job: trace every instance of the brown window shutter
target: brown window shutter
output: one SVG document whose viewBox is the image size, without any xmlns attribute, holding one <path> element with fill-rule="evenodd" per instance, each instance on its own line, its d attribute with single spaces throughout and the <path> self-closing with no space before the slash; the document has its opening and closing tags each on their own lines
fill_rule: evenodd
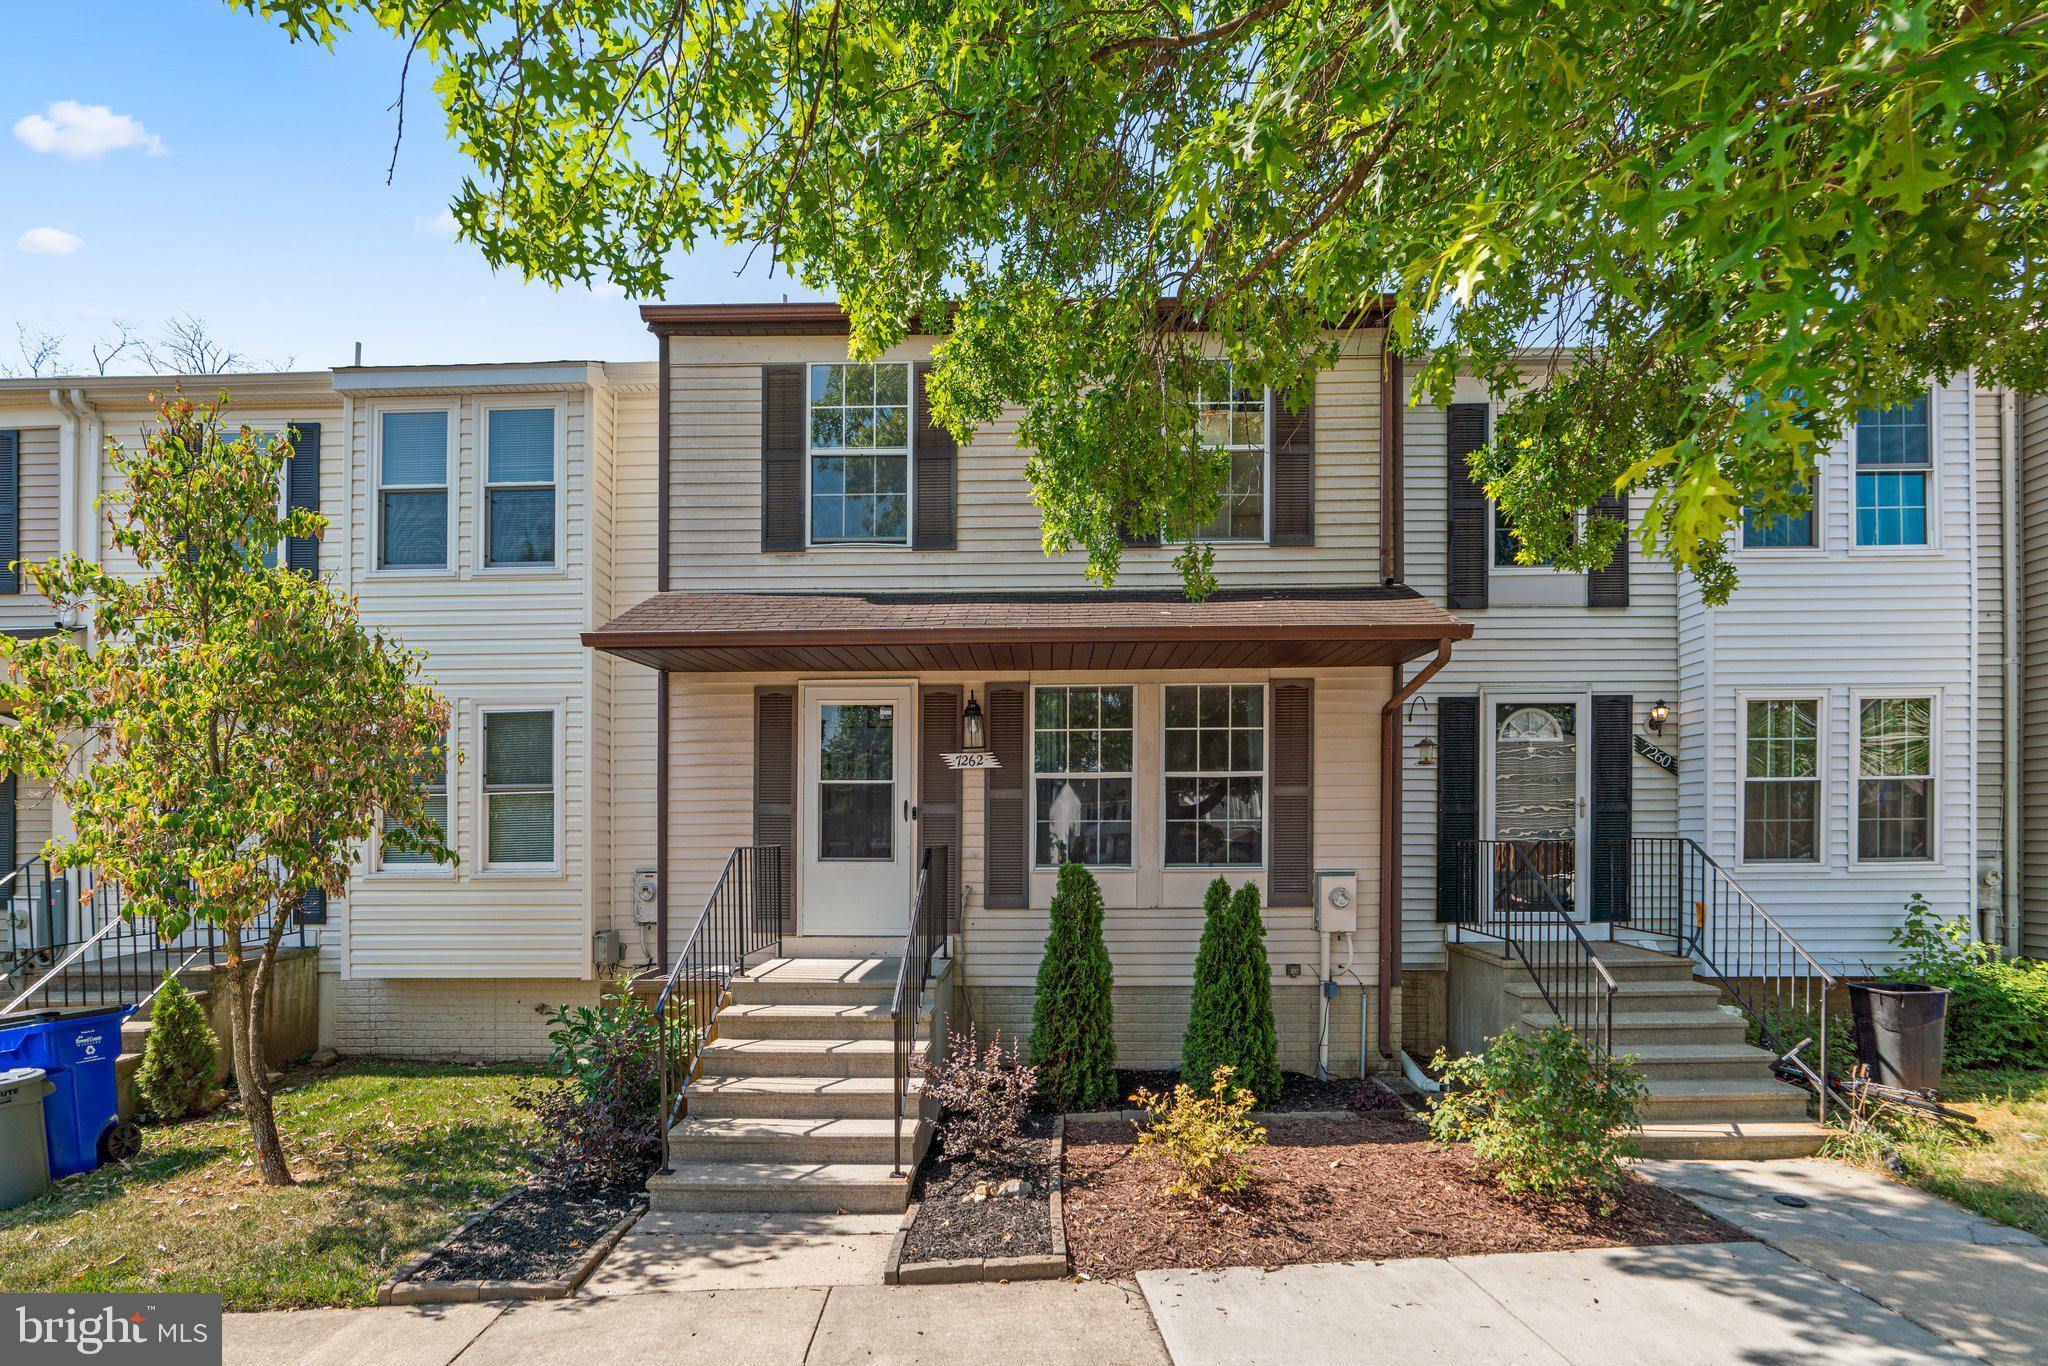
<svg viewBox="0 0 2048 1366">
<path fill-rule="evenodd" d="M 988 685 L 987 740 L 999 767 L 986 773 L 984 850 L 985 878 L 984 904 L 991 909 L 1026 909 L 1029 905 L 1027 845 L 1028 827 L 1027 685 L 1020 682 Z"/>
<path fill-rule="evenodd" d="M 321 424 L 316 422 L 295 422 L 290 425 L 291 454 L 286 475 L 287 504 L 290 509 L 305 508 L 316 512 L 320 510 Z M 293 537 L 287 539 L 286 556 L 288 567 L 311 579 L 319 576 L 319 538 Z M 306 920 L 302 909 L 302 923 L 325 923 Z M 324 898 L 321 913 L 324 917 Z"/>
<path fill-rule="evenodd" d="M 793 898 L 788 893 L 793 884 L 796 854 L 797 725 L 795 688 L 789 686 L 759 687 L 755 689 L 755 722 L 753 840 L 756 845 L 781 848 L 781 881 L 770 904 L 781 906 L 781 932 L 792 935 L 796 930 Z"/>
<path fill-rule="evenodd" d="M 914 368 L 914 500 L 912 538 L 913 547 L 922 550 L 951 550 L 957 548 L 957 443 L 951 433 L 933 419 L 926 389 L 933 366 L 928 362 L 919 362 Z"/>
<path fill-rule="evenodd" d="M 778 364 L 762 366 L 762 551 L 796 551 L 804 549 L 806 524 L 804 500 L 807 404 L 805 392 L 806 366 L 799 364 Z"/>
<path fill-rule="evenodd" d="M 1313 492 L 1314 440 L 1314 400 L 1312 392 L 1298 409 L 1285 406 L 1284 399 L 1274 411 L 1271 460 L 1272 488 L 1271 496 L 1272 522 L 1270 541 L 1273 545 L 1306 546 L 1315 544 Z"/>
<path fill-rule="evenodd" d="M 1478 836 L 1478 698 L 1473 696 L 1449 696 L 1438 698 L 1437 714 L 1439 757 L 1437 777 L 1437 920 L 1445 922 L 1471 921 L 1475 912 L 1474 880 L 1476 854 L 1471 842 Z"/>
<path fill-rule="evenodd" d="M 1587 577 L 1587 607 L 1625 607 L 1629 605 L 1628 543 L 1625 536 L 1608 565 L 1590 572 Z M 1591 511 L 1593 517 L 1608 519 L 1627 527 L 1627 503 L 1625 498 L 1610 495 L 1600 498 Z"/>
<path fill-rule="evenodd" d="M 943 754 L 960 749 L 961 692 L 957 686 L 924 688 L 920 695 L 920 725 L 921 747 L 918 799 L 920 848 L 933 853 L 932 880 L 927 894 L 942 897 L 943 921 L 947 933 L 959 933 L 959 877 L 962 824 L 962 774 L 944 763 Z"/>
<path fill-rule="evenodd" d="M 1277 907 L 1305 907 L 1311 905 L 1313 884 L 1314 686 L 1313 679 L 1275 679 L 1272 685 L 1272 730 L 1269 752 L 1268 904 Z"/>
<path fill-rule="evenodd" d="M 1479 609 L 1488 606 L 1490 552 L 1488 503 L 1483 489 L 1472 477 L 1466 458 L 1488 444 L 1489 407 L 1484 403 L 1454 403 L 1447 410 L 1447 489 L 1448 513 L 1447 566 L 1447 598 L 1450 608 Z"/>
<path fill-rule="evenodd" d="M 1623 695 L 1597 695 L 1592 698 L 1591 915 L 1595 921 L 1628 921 L 1631 913 L 1631 863 L 1633 746 L 1632 727 L 1633 697 Z"/>
</svg>

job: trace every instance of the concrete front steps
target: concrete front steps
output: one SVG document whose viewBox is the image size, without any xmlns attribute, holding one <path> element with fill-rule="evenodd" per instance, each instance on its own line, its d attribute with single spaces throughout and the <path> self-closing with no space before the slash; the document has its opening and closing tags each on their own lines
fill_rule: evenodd
<svg viewBox="0 0 2048 1366">
<path fill-rule="evenodd" d="M 921 1078 L 909 1080 L 911 1110 L 904 1123 L 902 1174 L 894 1166 L 892 997 L 898 968 L 897 959 L 806 957 L 770 960 L 731 982 L 729 1002 L 716 1019 L 715 1036 L 700 1049 L 695 1073 L 684 1089 L 685 1114 L 671 1131 L 671 1167 L 649 1179 L 650 1204 L 656 1211 L 895 1213 L 907 1207 L 912 1174 L 932 1135 Z M 925 1056 L 929 1021 L 920 1016 L 912 1057 Z"/>
<path fill-rule="evenodd" d="M 1636 1147 L 1644 1157 L 1760 1160 L 1814 1155 L 1830 1132 L 1808 1118 L 1809 1093 L 1772 1075 L 1772 1054 L 1745 1042 L 1746 1023 L 1740 1012 L 1722 1006 L 1718 987 L 1695 978 L 1692 960 L 1633 944 L 1600 942 L 1594 949 L 1617 980 L 1613 1017 L 1615 1052 L 1633 1057 L 1650 1090 Z M 1530 1031 L 1556 1021 L 1557 1016 L 1527 972 L 1516 972 L 1503 982 L 1506 1010 L 1517 1025 Z M 1470 940 L 1457 949 L 1470 951 Z"/>
</svg>

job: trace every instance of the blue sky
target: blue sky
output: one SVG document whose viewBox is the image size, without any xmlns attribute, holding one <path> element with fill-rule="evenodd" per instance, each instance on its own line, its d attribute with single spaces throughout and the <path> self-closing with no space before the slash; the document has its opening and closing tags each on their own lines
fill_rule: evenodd
<svg viewBox="0 0 2048 1366">
<path fill-rule="evenodd" d="M 359 340 L 370 364 L 574 358 L 647 359 L 653 346 L 631 302 L 614 289 L 559 291 L 488 270 L 474 247 L 451 239 L 441 220 L 466 165 L 446 133 L 428 70 L 415 63 L 407 104 L 407 130 L 392 184 L 386 186 L 402 47 L 376 29 L 345 35 L 333 51 L 287 43 L 280 32 L 215 0 L 8 0 L 0 19 L 0 367 L 18 366 L 17 324 L 66 337 L 71 368 L 90 363 L 88 344 L 122 318 L 153 334 L 170 315 L 199 315 L 221 340 L 259 361 L 315 368 L 348 363 Z M 757 263 L 741 276 L 739 254 L 711 250 L 676 262 L 669 300 L 732 301 L 816 297 Z"/>
</svg>

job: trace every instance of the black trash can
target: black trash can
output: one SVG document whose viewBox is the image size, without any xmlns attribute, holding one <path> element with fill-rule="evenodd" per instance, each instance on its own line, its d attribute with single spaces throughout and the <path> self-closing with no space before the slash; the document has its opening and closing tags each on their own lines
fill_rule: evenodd
<svg viewBox="0 0 2048 1366">
<path fill-rule="evenodd" d="M 1859 1062 L 1868 1069 L 1870 1079 L 1878 1084 L 1915 1091 L 1936 1091 L 1941 1084 L 1946 1011 L 1950 990 L 1908 981 L 1871 981 L 1849 985 Z"/>
</svg>

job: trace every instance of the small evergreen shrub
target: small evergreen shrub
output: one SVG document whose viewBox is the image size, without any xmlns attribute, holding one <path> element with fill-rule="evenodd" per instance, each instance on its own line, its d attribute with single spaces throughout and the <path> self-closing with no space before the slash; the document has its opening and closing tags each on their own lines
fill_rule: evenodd
<svg viewBox="0 0 2048 1366">
<path fill-rule="evenodd" d="M 1205 896 L 1205 924 L 1198 951 L 1182 1060 L 1182 1076 L 1200 1081 L 1226 1066 L 1238 1083 L 1267 1105 L 1278 1098 L 1281 1083 L 1271 981 L 1257 886 L 1247 881 L 1233 896 L 1225 879 L 1217 877 Z"/>
<path fill-rule="evenodd" d="M 1432 1063 L 1447 1086 L 1428 1117 L 1432 1136 L 1441 1143 L 1465 1141 L 1508 1191 L 1598 1199 L 1604 1211 L 1612 1208 L 1611 1195 L 1625 1176 L 1622 1160 L 1632 1146 L 1627 1134 L 1638 1128 L 1647 1087 L 1632 1061 L 1592 1049 L 1563 1023 L 1555 1023 L 1530 1036 L 1511 1029 L 1490 1040 L 1482 1054 L 1451 1059 L 1440 1050 Z"/>
<path fill-rule="evenodd" d="M 1099 887 L 1086 866 L 1071 862 L 1061 865 L 1050 913 L 1050 927 L 1037 977 L 1030 1051 L 1041 1095 L 1057 1110 L 1081 1110 L 1103 1105 L 1115 1098 L 1117 1089 L 1112 999 L 1113 973 L 1103 936 L 1104 909 Z"/>
<path fill-rule="evenodd" d="M 1943 1057 L 1947 1065 L 1961 1069 L 2009 1066 L 2033 1068 L 2048 1066 L 2048 963 L 2007 959 L 1998 946 L 1976 939 L 1967 920 L 1939 917 L 1925 897 L 1916 892 L 1907 906 L 1903 923 L 1889 936 L 1893 946 L 1901 951 L 1900 975 L 1950 990 Z"/>
<path fill-rule="evenodd" d="M 548 1178 L 571 1186 L 625 1187 L 636 1183 L 653 1164 L 659 1152 L 660 1028 L 650 1004 L 632 989 L 630 978 L 622 975 L 593 1007 L 558 1007 L 549 1018 L 553 1080 L 536 1084 L 515 1098 L 514 1106 L 534 1116 L 542 1134 L 537 1164 Z"/>
<path fill-rule="evenodd" d="M 1257 1101 L 1252 1091 L 1232 1083 L 1232 1068 L 1226 1065 L 1215 1068 L 1200 1091 L 1181 1080 L 1170 1097 L 1142 1089 L 1130 1098 L 1150 1115 L 1150 1121 L 1138 1136 L 1135 1150 L 1139 1160 L 1166 1165 L 1176 1174 L 1167 1187 L 1168 1193 L 1207 1201 L 1244 1192 L 1255 1182 L 1254 1154 L 1266 1144 L 1266 1129 L 1250 1120 Z"/>
<path fill-rule="evenodd" d="M 213 1089 L 218 1070 L 219 1046 L 204 1006 L 176 978 L 168 978 L 154 1000 L 136 1081 L 145 1106 L 153 1117 L 166 1122 L 183 1119 L 202 1111 Z"/>
<path fill-rule="evenodd" d="M 964 1035 L 950 1032 L 947 1057 L 940 1063 L 919 1065 L 931 1094 L 944 1108 L 943 1152 L 950 1159 L 999 1160 L 1021 1131 L 1036 1086 L 1037 1070 L 1025 1063 L 1014 1039 L 1006 1051 L 1000 1030 L 984 1050 L 979 1045 L 972 1024 Z"/>
</svg>

